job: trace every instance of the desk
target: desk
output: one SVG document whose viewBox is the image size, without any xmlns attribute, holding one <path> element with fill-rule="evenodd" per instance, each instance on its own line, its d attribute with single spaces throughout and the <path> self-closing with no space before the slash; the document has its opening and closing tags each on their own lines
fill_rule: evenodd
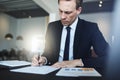
<svg viewBox="0 0 120 80">
<path fill-rule="evenodd" d="M 10 72 L 9 69 L 0 69 L 0 80 L 106 80 L 102 77 L 65 77 L 55 76 L 55 75 L 58 71 L 58 70 L 53 72 L 46 75 L 31 74 L 21 73 L 14 72 Z M 95 69 L 99 72 L 98 70 L 101 70 L 99 69 L 97 70 L 98 69 Z"/>
</svg>

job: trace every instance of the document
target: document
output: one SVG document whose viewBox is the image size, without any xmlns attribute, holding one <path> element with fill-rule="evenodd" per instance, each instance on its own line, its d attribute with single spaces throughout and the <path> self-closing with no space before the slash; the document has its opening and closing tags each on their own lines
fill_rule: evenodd
<svg viewBox="0 0 120 80">
<path fill-rule="evenodd" d="M 49 66 L 30 66 L 28 67 L 21 68 L 17 69 L 13 69 L 9 71 L 16 72 L 24 73 L 37 74 L 47 74 L 56 70 L 60 68 L 56 68 Z"/>
<path fill-rule="evenodd" d="M 94 76 L 99 77 L 103 76 L 99 73 L 93 68 L 64 68 L 60 69 L 60 71 L 56 73 L 56 76 L 60 76 L 73 77 L 78 77 L 80 76 L 93 77 L 91 76 L 96 77 Z"/>
<path fill-rule="evenodd" d="M 11 67 L 16 67 L 20 66 L 31 65 L 31 62 L 24 61 L 14 60 L 8 60 L 4 61 L 0 61 L 0 65 Z"/>
</svg>

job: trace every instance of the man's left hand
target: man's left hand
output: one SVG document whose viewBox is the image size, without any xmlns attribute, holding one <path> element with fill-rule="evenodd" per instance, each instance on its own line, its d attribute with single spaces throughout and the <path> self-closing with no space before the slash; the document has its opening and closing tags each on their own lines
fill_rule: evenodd
<svg viewBox="0 0 120 80">
<path fill-rule="evenodd" d="M 84 66 L 84 65 L 81 59 L 75 59 L 77 60 L 73 60 L 67 61 L 57 62 L 51 66 L 58 68 L 67 68 L 79 66 Z"/>
</svg>

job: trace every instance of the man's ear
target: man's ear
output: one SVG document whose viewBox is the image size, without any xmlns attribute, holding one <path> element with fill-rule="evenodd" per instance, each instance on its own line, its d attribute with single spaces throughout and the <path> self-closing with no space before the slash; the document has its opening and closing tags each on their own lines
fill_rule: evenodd
<svg viewBox="0 0 120 80">
<path fill-rule="evenodd" d="M 82 9 L 82 7 L 79 7 L 77 10 L 77 14 L 79 15 L 81 13 Z"/>
</svg>

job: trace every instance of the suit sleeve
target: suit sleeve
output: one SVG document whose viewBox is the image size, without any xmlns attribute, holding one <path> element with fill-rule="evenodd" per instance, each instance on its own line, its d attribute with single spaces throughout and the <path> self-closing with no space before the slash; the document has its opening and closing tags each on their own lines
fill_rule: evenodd
<svg viewBox="0 0 120 80">
<path fill-rule="evenodd" d="M 47 64 L 49 64 L 49 61 L 51 60 L 49 60 L 51 57 L 49 54 L 51 50 L 50 45 L 51 40 L 52 42 L 51 38 L 52 40 L 51 35 L 51 25 L 50 27 L 51 24 L 49 22 L 48 27 L 46 32 L 45 41 L 45 48 L 43 53 L 42 56 L 45 56 L 47 59 Z"/>
<path fill-rule="evenodd" d="M 58 42 L 57 36 L 58 36 L 56 27 L 56 23 L 49 23 L 46 34 L 45 41 L 45 48 L 43 53 L 43 57 L 44 55 L 47 59 L 47 64 L 51 65 L 52 64 L 58 61 L 58 55 L 59 57 L 58 52 L 58 48 L 59 50 L 58 45 L 59 47 Z"/>
<path fill-rule="evenodd" d="M 98 56 L 99 57 L 93 58 L 94 57 L 88 58 L 83 59 L 83 62 L 86 67 L 98 67 L 105 68 L 106 66 L 106 64 L 108 56 L 108 49 L 109 45 L 108 44 L 105 40 L 97 25 L 98 24 L 94 24 L 92 27 L 91 32 L 92 36 L 91 34 L 91 45 L 92 45 L 95 52 Z"/>
</svg>

